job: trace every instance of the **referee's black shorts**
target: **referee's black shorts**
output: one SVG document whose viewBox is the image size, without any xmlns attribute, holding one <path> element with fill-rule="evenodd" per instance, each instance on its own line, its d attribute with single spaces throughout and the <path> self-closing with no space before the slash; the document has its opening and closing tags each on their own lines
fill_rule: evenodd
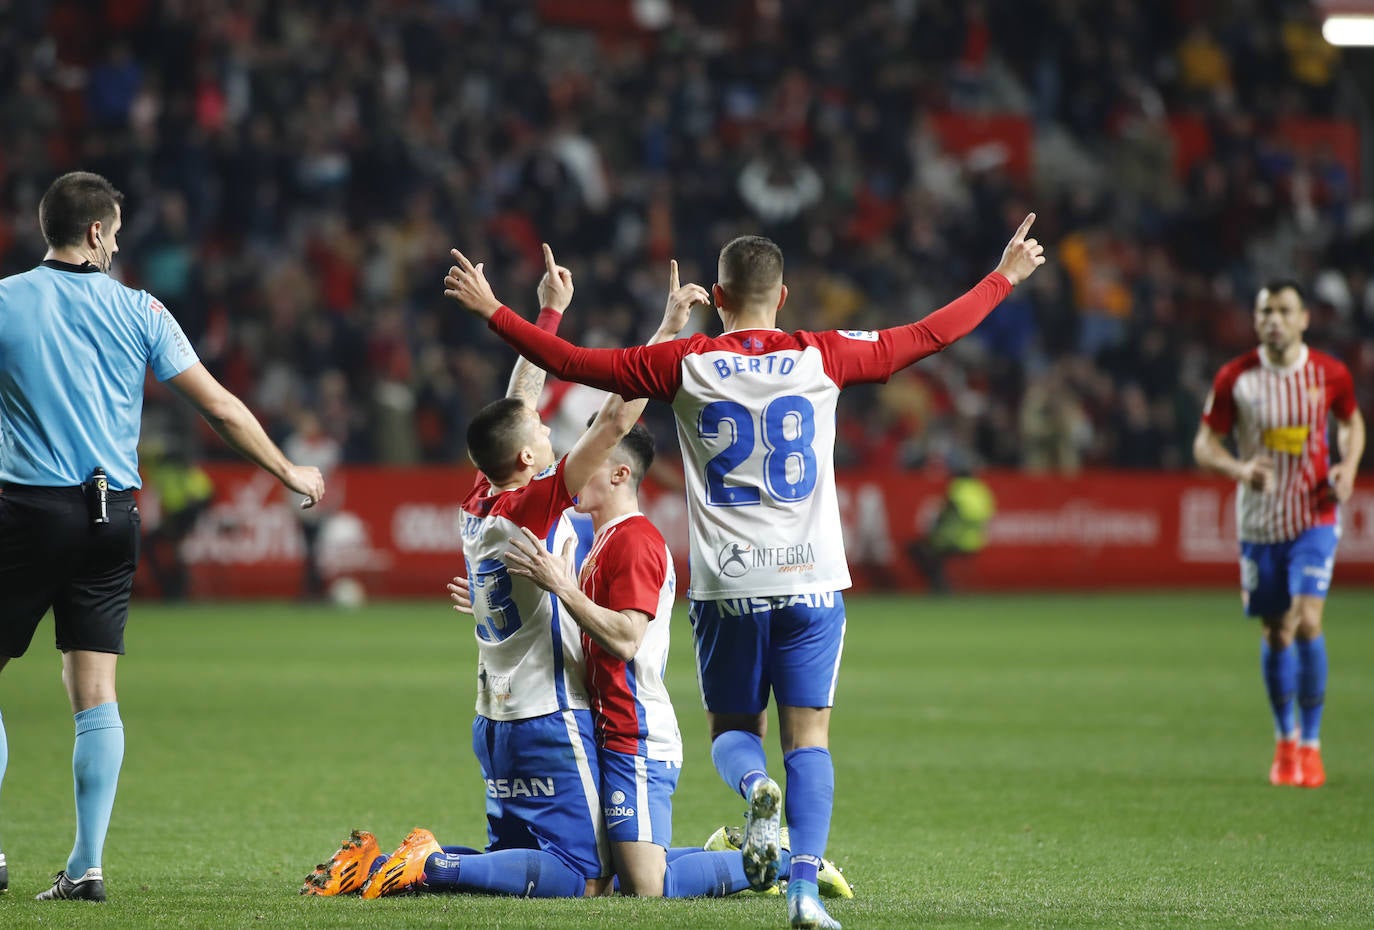
<svg viewBox="0 0 1374 930">
<path fill-rule="evenodd" d="M 139 552 L 140 516 L 131 491 L 109 491 L 108 523 L 96 525 L 89 518 L 84 495 L 79 487 L 41 487 L 9 485 L 0 488 L 0 656 L 19 657 L 26 652 L 39 622 L 50 608 L 54 611 L 57 649 L 123 654 L 128 607 Z"/>
</svg>

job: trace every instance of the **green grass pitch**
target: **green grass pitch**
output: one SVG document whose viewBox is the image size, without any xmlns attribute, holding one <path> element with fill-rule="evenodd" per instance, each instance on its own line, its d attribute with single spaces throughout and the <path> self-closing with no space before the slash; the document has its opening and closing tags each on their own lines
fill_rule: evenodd
<svg viewBox="0 0 1374 930">
<path fill-rule="evenodd" d="M 829 851 L 856 883 L 857 900 L 831 903 L 846 928 L 1183 928 L 1370 927 L 1374 920 L 1374 593 L 1338 589 L 1327 608 L 1332 678 L 1324 738 L 1329 784 L 1318 791 L 1270 788 L 1265 779 L 1273 740 L 1258 671 L 1257 630 L 1240 619 L 1234 593 L 852 599 L 833 733 L 838 789 Z M 32 902 L 66 858 L 72 835 L 70 754 L 73 730 L 46 621 L 30 653 L 0 674 L 0 695 L 11 756 L 0 799 L 0 845 L 8 855 L 11 889 L 0 898 L 0 927 L 484 927 L 780 928 L 787 924 L 781 899 L 533 901 L 457 896 L 362 900 L 299 898 L 300 879 L 354 827 L 370 828 L 389 849 L 414 825 L 430 826 L 444 843 L 484 843 L 483 790 L 468 746 L 476 652 L 468 624 L 437 602 L 375 605 L 354 612 L 290 605 L 134 606 L 119 683 L 128 748 L 104 862 L 110 901 L 102 905 Z M 676 618 L 670 682 L 683 728 L 687 759 L 674 807 L 677 843 L 700 843 L 716 825 L 741 818 L 742 802 L 721 784 L 710 763 L 684 615 Z M 769 757 L 782 773 L 773 737 Z"/>
</svg>

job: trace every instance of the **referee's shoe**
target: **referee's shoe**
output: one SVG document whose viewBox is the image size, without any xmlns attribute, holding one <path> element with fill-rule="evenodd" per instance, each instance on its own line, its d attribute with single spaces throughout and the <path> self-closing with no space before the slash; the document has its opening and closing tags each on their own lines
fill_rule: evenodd
<svg viewBox="0 0 1374 930">
<path fill-rule="evenodd" d="M 79 880 L 74 881 L 69 878 L 64 870 L 56 874 L 51 887 L 35 896 L 35 900 L 80 900 L 104 902 L 106 898 L 102 869 L 97 867 L 88 869 Z"/>
</svg>

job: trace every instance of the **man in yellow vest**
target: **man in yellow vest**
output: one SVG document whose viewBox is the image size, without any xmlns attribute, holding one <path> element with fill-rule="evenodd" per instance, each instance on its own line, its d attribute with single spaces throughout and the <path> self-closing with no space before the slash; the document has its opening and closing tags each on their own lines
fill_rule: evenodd
<svg viewBox="0 0 1374 930">
<path fill-rule="evenodd" d="M 178 601 L 187 598 L 190 586 L 190 574 L 181 553 L 181 544 L 190 533 L 200 515 L 211 503 L 214 489 L 212 479 L 179 448 L 163 448 L 153 442 L 144 446 L 143 471 L 147 486 L 158 494 L 160 517 L 158 525 L 145 536 L 145 554 L 161 595 L 166 600 Z"/>
<path fill-rule="evenodd" d="M 949 584 L 944 566 L 949 558 L 973 555 L 985 546 L 987 539 L 987 527 L 996 509 L 995 497 L 986 483 L 974 476 L 967 465 L 960 463 L 952 467 L 944 502 L 925 537 L 912 543 L 907 550 L 913 561 L 925 577 L 933 593 L 944 594 L 949 592 Z"/>
</svg>

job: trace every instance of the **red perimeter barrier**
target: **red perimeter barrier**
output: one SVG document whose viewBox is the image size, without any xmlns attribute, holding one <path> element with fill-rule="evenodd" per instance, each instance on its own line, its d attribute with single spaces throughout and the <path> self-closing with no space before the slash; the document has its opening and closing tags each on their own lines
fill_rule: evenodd
<svg viewBox="0 0 1374 930">
<path fill-rule="evenodd" d="M 998 509 L 984 551 L 951 566 L 951 581 L 962 590 L 1066 590 L 1233 585 L 1238 582 L 1233 485 L 1189 474 L 1098 472 L 1069 477 L 992 472 L 983 476 L 996 496 Z M 475 477 L 469 468 L 360 468 L 342 469 L 329 480 L 327 521 L 321 533 L 321 559 L 326 578 L 355 578 L 370 596 L 446 597 L 445 582 L 463 570 L 457 508 Z M 210 466 L 216 499 L 182 545 L 191 570 L 193 595 L 205 597 L 293 597 L 302 590 L 302 541 L 296 507 L 272 478 L 247 466 Z M 840 474 L 838 481 L 842 517 L 856 589 L 919 589 L 922 583 L 905 551 L 941 505 L 943 483 L 916 474 Z M 1343 509 L 1344 534 L 1337 557 L 1335 585 L 1374 585 L 1374 482 L 1364 480 Z M 679 576 L 686 579 L 687 528 L 684 498 L 646 485 L 643 492 L 645 511 L 661 529 L 678 559 Z M 141 496 L 146 530 L 157 524 L 156 491 L 145 489 Z M 151 592 L 145 568 L 140 583 Z"/>
</svg>

